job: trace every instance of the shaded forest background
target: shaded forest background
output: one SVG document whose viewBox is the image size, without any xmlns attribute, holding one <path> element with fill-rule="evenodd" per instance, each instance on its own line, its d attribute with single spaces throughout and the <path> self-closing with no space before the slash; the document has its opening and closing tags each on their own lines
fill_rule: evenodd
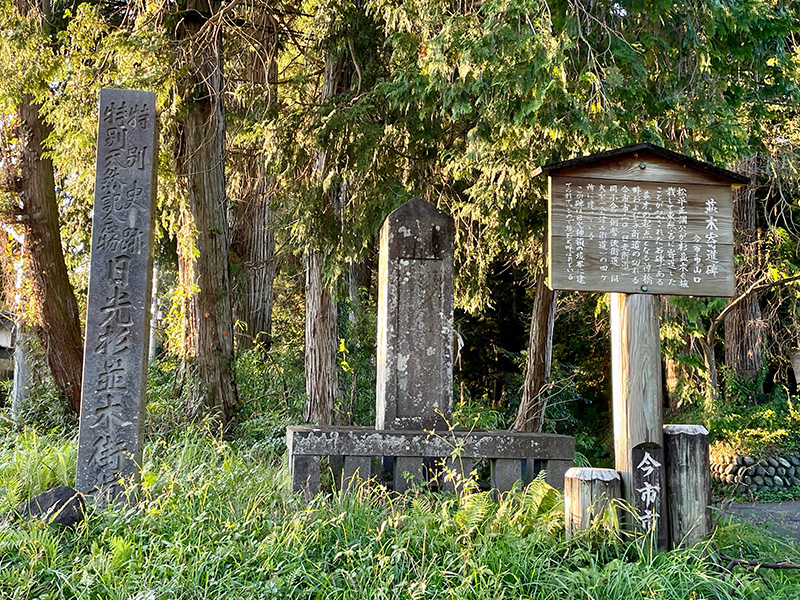
<svg viewBox="0 0 800 600">
<path fill-rule="evenodd" d="M 752 182 L 734 194 L 738 290 L 735 298 L 662 298 L 665 407 L 672 419 L 704 422 L 717 432 L 740 425 L 743 413 L 765 432 L 757 442 L 800 444 L 800 429 L 778 440 L 777 425 L 800 425 L 792 356 L 800 351 L 797 302 L 800 104 L 800 5 L 789 0 L 667 1 L 438 0 L 91 2 L 0 0 L 0 206 L 6 308 L 14 314 L 32 365 L 31 396 L 17 405 L 20 419 L 60 419 L 71 428 L 80 405 L 81 335 L 88 280 L 98 95 L 102 86 L 153 90 L 158 96 L 161 122 L 155 282 L 160 310 L 150 384 L 152 433 L 201 417 L 281 443 L 286 423 L 374 423 L 376 236 L 386 214 L 417 194 L 456 219 L 455 424 L 577 434 L 579 450 L 594 464 L 608 463 L 610 451 L 608 297 L 600 294 L 551 293 L 545 282 L 546 181 L 531 174 L 543 164 L 646 140 L 748 175 Z"/>
</svg>

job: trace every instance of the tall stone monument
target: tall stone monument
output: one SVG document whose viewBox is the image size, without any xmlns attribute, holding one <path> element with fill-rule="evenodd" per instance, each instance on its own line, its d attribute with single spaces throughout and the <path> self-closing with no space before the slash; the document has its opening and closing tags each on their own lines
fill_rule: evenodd
<svg viewBox="0 0 800 600">
<path fill-rule="evenodd" d="M 76 486 L 80 492 L 94 495 L 100 504 L 122 499 L 127 486 L 138 482 L 142 450 L 141 431 L 145 401 L 152 263 L 153 212 L 152 203 L 156 188 L 156 164 L 158 137 L 154 93 L 103 88 L 100 98 L 96 176 L 90 272 Z"/>
<path fill-rule="evenodd" d="M 452 415 L 452 390 L 453 264 L 454 226 L 452 218 L 420 198 L 413 198 L 388 216 L 381 230 L 380 241 L 376 405 L 376 430 L 428 430 L 445 428 Z"/>
<path fill-rule="evenodd" d="M 356 479 L 369 480 L 374 476 L 397 492 L 403 492 L 416 482 L 426 481 L 440 490 L 461 491 L 476 462 L 489 462 L 491 488 L 498 493 L 510 490 L 519 479 L 527 482 L 545 469 L 547 482 L 562 488 L 566 471 L 573 464 L 574 438 L 563 436 L 520 432 L 452 429 L 453 260 L 454 220 L 419 198 L 413 198 L 388 216 L 381 231 L 379 274 L 376 407 L 376 427 L 317 427 L 299 426 L 287 428 L 287 450 L 293 490 L 311 496 L 319 490 L 321 457 L 326 456 L 335 480 L 345 489 Z"/>
</svg>

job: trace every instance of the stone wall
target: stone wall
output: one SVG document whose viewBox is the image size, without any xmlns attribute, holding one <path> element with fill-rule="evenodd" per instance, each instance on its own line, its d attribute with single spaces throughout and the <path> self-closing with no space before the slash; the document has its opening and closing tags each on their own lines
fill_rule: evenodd
<svg viewBox="0 0 800 600">
<path fill-rule="evenodd" d="M 768 489 L 783 489 L 795 486 L 800 486 L 800 458 L 794 454 L 757 459 L 751 456 L 734 455 L 718 453 L 712 453 L 711 460 L 711 470 L 712 480 L 720 484 L 732 487 L 737 485 L 753 492 Z"/>
</svg>

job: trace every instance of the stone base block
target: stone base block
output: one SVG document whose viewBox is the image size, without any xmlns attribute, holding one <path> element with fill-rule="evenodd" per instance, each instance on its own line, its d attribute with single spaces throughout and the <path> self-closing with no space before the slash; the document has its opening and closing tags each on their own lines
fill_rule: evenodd
<svg viewBox="0 0 800 600">
<path fill-rule="evenodd" d="M 441 432 L 380 430 L 364 427 L 332 427 L 326 428 L 304 427 L 288 427 L 287 432 L 287 444 L 293 489 L 311 496 L 319 490 L 319 461 L 321 456 L 344 456 L 341 484 L 346 485 L 357 471 L 372 476 L 371 468 L 366 467 L 376 457 L 394 457 L 393 481 L 396 491 L 403 491 L 409 486 L 402 474 L 407 471 L 420 480 L 430 480 L 439 484 L 440 488 L 453 491 L 454 487 L 440 467 L 434 466 L 442 460 L 460 474 L 460 481 L 469 476 L 476 461 L 486 459 L 490 461 L 492 473 L 492 487 L 500 491 L 508 491 L 517 480 L 530 481 L 536 470 L 547 469 L 547 481 L 557 488 L 563 487 L 563 475 L 574 457 L 574 437 L 503 431 L 451 431 Z M 460 458 L 452 461 L 453 447 L 459 447 Z"/>
</svg>

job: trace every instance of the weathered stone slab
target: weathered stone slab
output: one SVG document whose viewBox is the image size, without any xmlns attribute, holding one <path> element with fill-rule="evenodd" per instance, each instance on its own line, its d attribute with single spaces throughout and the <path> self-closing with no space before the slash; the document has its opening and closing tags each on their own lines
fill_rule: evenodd
<svg viewBox="0 0 800 600">
<path fill-rule="evenodd" d="M 409 489 L 414 485 L 426 480 L 426 471 L 422 457 L 410 457 L 400 456 L 395 459 L 394 465 L 393 482 L 394 491 L 402 493 Z"/>
<path fill-rule="evenodd" d="M 344 460 L 342 481 L 343 479 L 342 487 L 345 489 L 360 480 L 365 481 L 371 478 L 372 474 L 372 457 L 354 456 L 345 456 Z"/>
<path fill-rule="evenodd" d="M 312 497 L 319 491 L 320 467 L 320 456 L 295 455 L 290 457 L 290 474 L 292 481 L 292 489 L 294 493 L 303 493 L 308 500 Z"/>
<path fill-rule="evenodd" d="M 443 460 L 443 469 L 439 472 L 438 479 L 439 489 L 445 491 L 452 493 L 457 493 L 463 490 L 464 484 L 473 474 L 474 468 L 474 460 L 469 458 L 461 457 L 454 458 L 450 457 Z"/>
<path fill-rule="evenodd" d="M 501 492 L 509 491 L 516 482 L 524 479 L 524 475 L 522 467 L 522 460 L 518 459 L 505 459 L 499 458 L 490 461 L 490 476 L 492 489 Z"/>
<path fill-rule="evenodd" d="M 423 431 L 382 431 L 367 427 L 332 427 L 320 428 L 308 426 L 293 426 L 287 428 L 287 445 L 290 455 L 309 455 L 318 456 L 334 454 L 349 456 L 372 456 L 449 457 L 453 451 L 453 446 L 457 442 L 462 458 L 483 458 L 534 459 L 571 461 L 574 455 L 574 438 L 567 436 L 495 430 L 455 430 L 442 437 Z"/>
<path fill-rule="evenodd" d="M 141 460 L 141 435 L 148 347 L 152 258 L 153 212 L 151 208 L 156 189 L 156 162 L 158 139 L 154 93 L 104 88 L 100 96 L 97 161 L 82 398 L 76 486 L 81 492 L 94 495 L 100 503 L 121 498 L 126 487 L 138 480 Z"/>
<path fill-rule="evenodd" d="M 451 218 L 420 198 L 414 198 L 388 216 L 381 230 L 379 274 L 377 371 L 376 402 L 376 430 L 404 429 L 408 430 L 445 429 L 452 415 L 452 355 L 454 222 Z"/>
<path fill-rule="evenodd" d="M 544 461 L 544 466 L 546 473 L 545 480 L 548 484 L 557 489 L 563 489 L 565 484 L 565 476 L 568 470 L 573 467 L 574 462 L 572 458 L 568 460 L 550 460 Z"/>
</svg>

